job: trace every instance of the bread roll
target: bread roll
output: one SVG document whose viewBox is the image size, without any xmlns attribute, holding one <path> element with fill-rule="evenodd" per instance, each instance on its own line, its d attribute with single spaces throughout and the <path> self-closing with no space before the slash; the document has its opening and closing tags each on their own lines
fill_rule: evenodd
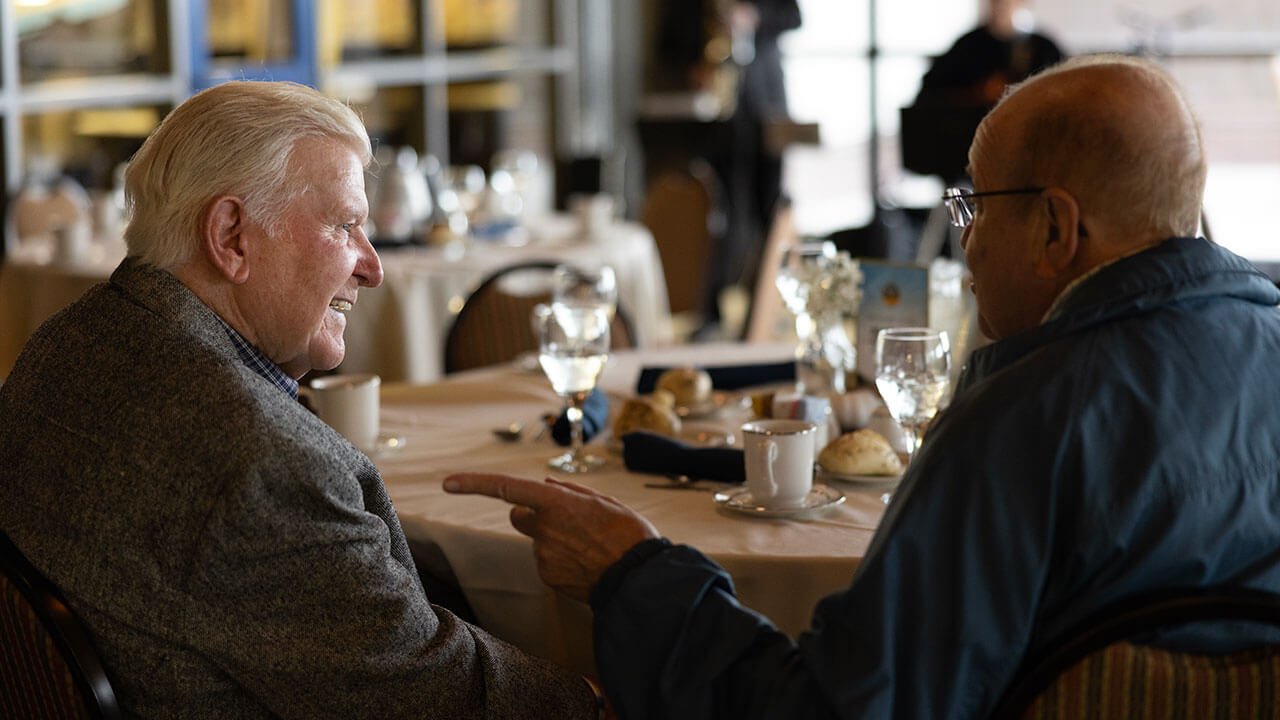
<svg viewBox="0 0 1280 720">
<path fill-rule="evenodd" d="M 904 469 L 899 457 L 884 437 L 872 430 L 860 429 L 840 436 L 823 448 L 819 455 L 818 462 L 821 467 L 831 472 L 846 475 L 879 475 L 890 476 L 900 474 Z"/>
<path fill-rule="evenodd" d="M 709 374 L 704 370 L 689 366 L 668 369 L 660 374 L 656 382 L 656 389 L 670 392 L 674 397 L 677 406 L 688 407 L 700 405 L 709 401 L 712 396 L 712 381 Z"/>
<path fill-rule="evenodd" d="M 680 432 L 682 422 L 673 410 L 652 397 L 646 395 L 627 399 L 613 422 L 613 437 L 620 438 L 627 433 L 639 430 L 645 430 L 672 437 Z"/>
</svg>

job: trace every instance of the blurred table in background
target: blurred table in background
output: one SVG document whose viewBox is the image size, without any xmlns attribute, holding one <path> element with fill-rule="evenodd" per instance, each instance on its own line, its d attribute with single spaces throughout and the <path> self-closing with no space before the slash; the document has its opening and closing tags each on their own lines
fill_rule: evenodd
<svg viewBox="0 0 1280 720">
<path fill-rule="evenodd" d="M 27 339 L 45 320 L 79 297 L 92 286 L 105 280 L 124 256 L 123 244 L 111 247 L 94 244 L 82 262 L 70 263 L 54 262 L 52 245 L 40 243 L 32 243 L 18 246 L 0 265 L 0 380 L 7 376 Z"/>
<path fill-rule="evenodd" d="M 619 221 L 589 239 L 581 236 L 579 223 L 572 216 L 556 214 L 530 222 L 528 243 L 517 245 L 473 241 L 458 255 L 449 248 L 416 246 L 380 251 L 385 277 L 382 287 L 361 290 L 355 307 L 348 317 L 345 359 L 340 369 L 344 372 L 375 372 L 386 381 L 428 382 L 442 377 L 444 341 L 454 316 L 470 292 L 487 276 L 502 267 L 532 261 L 551 261 L 591 267 L 609 263 L 616 271 L 620 305 L 631 321 L 637 346 L 669 345 L 672 341 L 671 317 L 665 277 L 652 234 L 641 224 Z"/>
<path fill-rule="evenodd" d="M 641 224 L 617 221 L 590 239 L 582 237 L 577 219 L 559 213 L 529 222 L 526 244 L 514 245 L 473 240 L 462 249 L 413 246 L 379 251 L 385 270 L 384 284 L 378 289 L 362 289 L 347 322 L 345 372 L 377 372 L 387 381 L 428 382 L 443 375 L 443 344 L 454 315 L 469 292 L 489 273 L 508 265 L 540 259 L 589 266 L 609 263 L 616 269 L 620 301 L 631 320 L 638 346 L 670 345 L 672 333 L 666 283 L 653 237 Z M 78 298 L 93 285 L 107 279 L 124 254 L 123 246 L 93 245 L 82 263 L 55 262 L 51 246 L 34 243 L 21 246 L 0 265 L 0 378 L 6 377 L 28 337 L 49 317 Z"/>
</svg>

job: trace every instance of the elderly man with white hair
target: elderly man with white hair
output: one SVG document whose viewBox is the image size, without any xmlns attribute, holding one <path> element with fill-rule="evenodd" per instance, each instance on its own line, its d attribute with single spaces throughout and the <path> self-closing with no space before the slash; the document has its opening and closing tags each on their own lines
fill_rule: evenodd
<svg viewBox="0 0 1280 720">
<path fill-rule="evenodd" d="M 623 717 L 772 718 L 779 717 L 986 718 L 997 705 L 1024 659 L 1065 629 L 1119 598 L 1177 589 L 1221 586 L 1280 590 L 1280 290 L 1248 262 L 1196 235 L 1206 169 L 1198 128 L 1184 97 L 1167 74 L 1152 63 L 1121 56 L 1069 60 L 1017 86 L 983 121 L 968 156 L 975 188 L 946 193 L 954 222 L 965 227 L 964 245 L 982 328 L 996 342 L 974 353 L 949 407 L 935 420 L 848 588 L 819 602 L 810 629 L 794 641 L 735 600 L 730 576 L 697 550 L 669 543 L 647 521 L 617 503 L 578 486 L 469 473 L 447 479 L 446 490 L 493 494 L 513 503 L 512 523 L 532 538 L 540 572 L 550 585 L 593 604 L 596 659 L 607 693 Z M 1256 629 L 1227 623 L 1189 627 L 1178 639 L 1182 647 L 1232 649 L 1257 643 Z"/>
<path fill-rule="evenodd" d="M 297 402 L 298 379 L 312 369 L 330 370 L 343 360 L 345 314 L 384 274 L 362 226 L 368 213 L 363 171 L 371 156 L 369 137 L 352 109 L 309 88 L 285 82 L 232 82 L 199 93 L 171 112 L 128 164 L 125 190 L 133 214 L 126 233 L 128 256 L 109 279 L 38 329 L 0 390 L 0 527 L 39 570 L 53 580 L 88 628 L 127 717 L 595 718 L 598 698 L 582 677 L 525 654 L 430 603 L 378 471 L 368 457 Z"/>
</svg>

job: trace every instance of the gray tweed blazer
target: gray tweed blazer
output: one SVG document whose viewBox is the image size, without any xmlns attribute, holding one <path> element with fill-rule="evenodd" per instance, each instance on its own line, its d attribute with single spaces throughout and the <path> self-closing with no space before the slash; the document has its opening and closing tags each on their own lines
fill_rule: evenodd
<svg viewBox="0 0 1280 720">
<path fill-rule="evenodd" d="M 126 259 L 109 280 L 46 323 L 29 342 L 0 391 L 0 524 L 33 563 L 65 591 L 70 604 L 89 626 L 127 713 L 139 717 L 546 718 L 594 717 L 594 703 L 581 677 L 530 656 L 429 604 L 378 472 L 364 455 L 277 388 L 243 366 L 215 315 L 172 275 Z"/>
</svg>

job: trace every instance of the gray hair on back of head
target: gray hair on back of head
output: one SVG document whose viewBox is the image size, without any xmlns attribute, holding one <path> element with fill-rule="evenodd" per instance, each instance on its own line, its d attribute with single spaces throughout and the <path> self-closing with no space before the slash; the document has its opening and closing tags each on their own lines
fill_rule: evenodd
<svg viewBox="0 0 1280 720">
<path fill-rule="evenodd" d="M 330 139 L 353 150 L 367 166 L 372 156 L 368 134 L 356 113 L 347 105 L 306 86 L 290 82 L 234 81 L 215 86 L 194 95 L 169 113 L 129 162 L 125 175 L 125 200 L 130 219 L 124 234 L 129 255 L 161 269 L 173 269 L 187 262 L 198 248 L 203 217 L 209 202 L 219 194 L 240 197 L 249 216 L 273 235 L 277 232 L 284 212 L 291 200 L 309 189 L 296 178 L 289 177 L 290 159 L 299 141 L 309 138 Z"/>
<path fill-rule="evenodd" d="M 1181 88 L 1168 72 L 1151 61 L 1127 56 L 1104 54 L 1076 57 L 1048 69 L 1010 90 L 1006 100 L 1017 90 L 1038 86 L 1054 88 L 1038 94 L 1039 104 L 1022 128 L 1024 153 L 1020 159 L 1025 180 L 1048 185 L 1061 184 L 1088 198 L 1092 209 L 1137 232 L 1151 232 L 1163 237 L 1195 234 L 1198 224 L 1207 172 L 1207 165 L 1197 120 Z"/>
</svg>

